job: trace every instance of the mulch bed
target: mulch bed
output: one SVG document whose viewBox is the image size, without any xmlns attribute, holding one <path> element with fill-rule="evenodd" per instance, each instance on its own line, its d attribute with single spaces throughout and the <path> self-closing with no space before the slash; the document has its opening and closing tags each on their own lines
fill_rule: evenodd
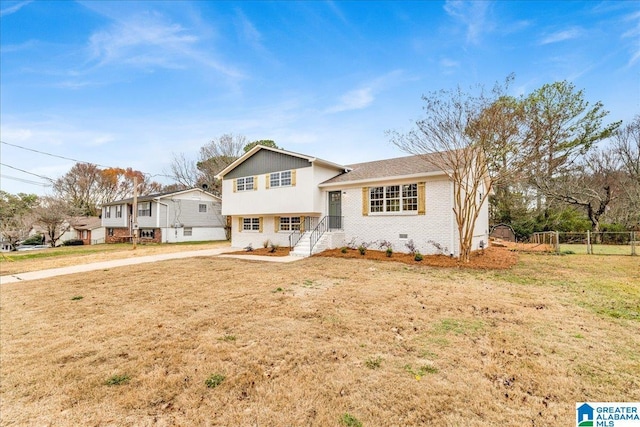
<svg viewBox="0 0 640 427">
<path fill-rule="evenodd" d="M 472 253 L 470 262 L 466 263 L 459 262 L 458 259 L 443 255 L 423 255 L 423 261 L 415 261 L 413 255 L 401 253 L 394 253 L 389 258 L 384 251 L 372 250 L 368 249 L 364 255 L 361 255 L 357 249 L 347 249 L 346 253 L 342 253 L 341 249 L 334 249 L 326 250 L 313 256 L 320 257 L 351 258 L 381 261 L 388 261 L 399 262 L 411 265 L 419 265 L 439 267 L 453 267 L 477 269 L 508 269 L 517 263 L 518 259 L 517 253 L 504 247 L 490 247 L 482 251 L 476 251 Z M 289 254 L 289 247 L 279 247 L 274 253 L 268 248 L 257 248 L 250 251 L 243 251 L 233 252 L 233 254 L 248 255 L 273 256 L 285 256 Z"/>
<path fill-rule="evenodd" d="M 347 249 L 346 253 L 342 253 L 341 249 L 333 249 L 322 252 L 313 256 L 324 257 L 351 258 L 399 262 L 412 265 L 421 265 L 439 267 L 446 267 L 450 268 L 455 267 L 477 269 L 508 269 L 517 263 L 518 259 L 518 254 L 505 248 L 496 248 L 490 247 L 482 251 L 476 251 L 471 254 L 471 260 L 467 263 L 459 262 L 457 258 L 441 255 L 423 255 L 423 261 L 415 261 L 414 256 L 402 253 L 393 253 L 391 257 L 387 256 L 386 252 L 367 249 L 365 255 L 361 255 L 357 249 Z"/>
</svg>

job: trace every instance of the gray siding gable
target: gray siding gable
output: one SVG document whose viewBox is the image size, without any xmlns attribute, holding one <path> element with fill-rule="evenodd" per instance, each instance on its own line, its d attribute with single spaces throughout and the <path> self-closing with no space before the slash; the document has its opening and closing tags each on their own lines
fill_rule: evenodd
<svg viewBox="0 0 640 427">
<path fill-rule="evenodd" d="M 307 159 L 263 149 L 258 151 L 253 155 L 232 170 L 223 177 L 226 179 L 232 179 L 240 177 L 252 176 L 281 171 L 297 169 L 309 167 L 313 164 Z"/>
</svg>

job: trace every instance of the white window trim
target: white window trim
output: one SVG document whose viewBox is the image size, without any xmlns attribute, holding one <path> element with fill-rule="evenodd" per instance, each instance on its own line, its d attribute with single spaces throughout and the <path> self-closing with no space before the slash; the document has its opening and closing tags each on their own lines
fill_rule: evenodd
<svg viewBox="0 0 640 427">
<path fill-rule="evenodd" d="M 253 191 L 255 188 L 256 183 L 255 182 L 254 176 L 248 176 L 246 177 L 241 177 L 236 179 L 236 191 L 238 192 L 249 191 Z M 249 186 L 249 181 L 250 183 L 250 189 Z"/>
<path fill-rule="evenodd" d="M 278 228 L 278 232 L 289 233 L 291 233 L 295 231 L 300 231 L 300 230 L 302 226 L 302 221 L 300 216 L 293 216 L 291 217 L 280 217 L 279 220 Z M 284 229 L 282 228 L 283 222 L 283 220 L 288 220 L 288 229 Z M 292 223 L 293 218 L 297 218 L 298 222 L 296 223 Z M 297 225 L 297 228 L 293 229 L 292 228 L 293 225 Z"/>
<path fill-rule="evenodd" d="M 369 193 L 369 216 L 409 216 L 418 215 L 419 203 L 418 191 L 419 191 L 418 183 L 409 183 L 407 184 L 396 184 L 371 187 L 368 189 Z M 412 210 L 403 210 L 403 203 L 405 198 L 403 195 L 403 185 L 416 185 L 416 195 L 408 198 L 416 198 L 416 209 Z M 386 211 L 387 205 L 387 194 L 387 187 L 398 186 L 399 188 L 399 198 L 392 198 L 395 200 L 399 200 L 399 211 Z M 383 199 L 372 199 L 372 191 L 377 188 L 383 188 Z M 383 210 L 379 212 L 377 211 L 372 211 L 372 202 L 378 200 L 382 201 Z"/>
<path fill-rule="evenodd" d="M 285 170 L 287 171 L 274 172 L 269 174 L 269 188 L 289 187 L 293 186 L 292 185 L 293 179 L 291 170 Z M 288 174 L 288 178 L 283 178 L 288 179 L 289 183 L 287 184 L 282 184 L 283 179 L 282 174 Z"/>
<path fill-rule="evenodd" d="M 243 218 L 243 226 L 241 231 L 244 232 L 253 232 L 258 233 L 260 230 L 260 218 L 258 217 L 245 217 L 247 218 Z M 247 226 L 247 220 L 250 227 L 251 228 L 245 228 L 246 224 Z M 253 230 L 254 225 L 258 228 L 254 229 Z"/>
</svg>

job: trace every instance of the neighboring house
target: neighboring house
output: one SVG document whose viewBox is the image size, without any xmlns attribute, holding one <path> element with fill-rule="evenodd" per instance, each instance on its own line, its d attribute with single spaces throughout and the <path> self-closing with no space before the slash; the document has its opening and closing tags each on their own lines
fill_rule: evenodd
<svg viewBox="0 0 640 427">
<path fill-rule="evenodd" d="M 218 197 L 199 188 L 193 188 L 174 192 L 141 196 L 137 198 L 137 214 L 138 236 L 141 241 L 170 243 L 174 242 L 226 240 L 225 226 L 227 222 L 221 213 L 221 199 Z M 129 241 L 133 235 L 134 226 L 133 219 L 133 198 L 102 204 L 102 226 L 106 228 L 106 234 L 105 239 L 107 243 Z"/>
<path fill-rule="evenodd" d="M 230 217 L 232 245 L 238 247 L 260 247 L 268 241 L 278 245 L 294 247 L 293 254 L 304 255 L 350 244 L 390 242 L 396 252 L 409 252 L 407 245 L 411 241 L 420 252 L 458 254 L 458 233 L 453 208 L 453 185 L 444 172 L 435 168 L 421 156 L 411 156 L 343 166 L 310 156 L 264 146 L 256 146 L 218 174 L 217 178 L 222 179 L 223 203 L 222 214 Z M 488 242 L 488 206 L 484 203 L 474 231 L 473 250 Z"/>
<path fill-rule="evenodd" d="M 0 252 L 9 252 L 13 250 L 14 246 L 8 241 L 1 241 L 0 244 Z"/>
<path fill-rule="evenodd" d="M 105 229 L 102 225 L 100 217 L 79 217 L 72 220 L 72 228 L 76 234 L 73 239 L 82 240 L 84 245 L 99 244 L 105 243 Z"/>
</svg>

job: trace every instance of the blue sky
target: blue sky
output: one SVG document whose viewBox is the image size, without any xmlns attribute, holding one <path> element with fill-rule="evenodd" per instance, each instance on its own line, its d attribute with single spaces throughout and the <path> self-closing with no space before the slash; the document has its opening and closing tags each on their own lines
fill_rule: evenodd
<svg viewBox="0 0 640 427">
<path fill-rule="evenodd" d="M 195 159 L 201 146 L 224 133 L 242 134 L 251 140 L 272 138 L 280 147 L 346 164 L 404 155 L 385 137 L 385 130 L 408 130 L 421 113 L 421 95 L 437 90 L 481 84 L 489 87 L 514 72 L 513 95 L 526 94 L 546 83 L 567 79 L 584 91 L 588 102 L 602 101 L 612 120 L 628 121 L 640 112 L 640 3 L 633 1 L 509 1 L 347 2 L 333 1 L 241 2 L 11 1 L 0 0 L 0 137 L 4 142 L 105 166 L 132 167 L 155 176 L 160 183 L 171 182 L 162 176 L 176 152 Z M 7 192 L 50 193 L 50 189 L 30 182 L 47 182 L 7 166 L 54 179 L 66 173 L 75 162 L 1 144 L 1 188 Z"/>
</svg>

